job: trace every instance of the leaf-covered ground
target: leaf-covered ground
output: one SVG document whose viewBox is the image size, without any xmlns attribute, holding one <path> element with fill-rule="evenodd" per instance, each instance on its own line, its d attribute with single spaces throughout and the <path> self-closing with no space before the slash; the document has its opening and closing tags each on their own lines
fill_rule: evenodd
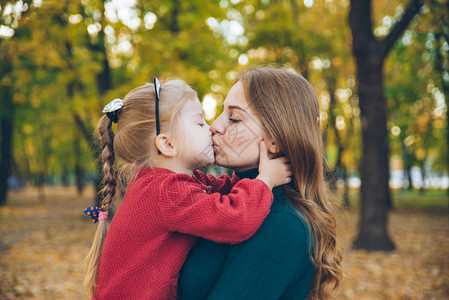
<svg viewBox="0 0 449 300">
<path fill-rule="evenodd" d="M 45 200 L 39 198 L 36 190 L 30 189 L 11 193 L 9 203 L 6 207 L 0 208 L 0 299 L 86 299 L 82 289 L 82 281 L 84 269 L 83 258 L 88 250 L 96 228 L 81 212 L 85 207 L 91 205 L 92 191 L 86 192 L 84 196 L 78 197 L 72 188 L 45 188 Z M 389 226 L 391 235 L 397 246 L 397 251 L 390 253 L 370 253 L 348 249 L 357 231 L 358 216 L 355 209 L 340 212 L 338 217 L 339 221 L 339 240 L 344 250 L 344 267 L 346 276 L 338 294 L 339 299 L 449 299 L 449 227 L 447 209 L 443 207 L 439 209 L 432 208 L 398 209 L 391 213 Z"/>
</svg>

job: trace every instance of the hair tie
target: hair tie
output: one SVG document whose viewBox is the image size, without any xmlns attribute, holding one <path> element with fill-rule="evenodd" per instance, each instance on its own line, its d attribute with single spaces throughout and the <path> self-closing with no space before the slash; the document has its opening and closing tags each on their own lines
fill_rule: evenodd
<svg viewBox="0 0 449 300">
<path fill-rule="evenodd" d="M 98 222 L 96 221 L 107 220 L 108 216 L 108 211 L 101 211 L 99 207 L 93 206 L 92 206 L 85 209 L 84 212 L 87 216 L 91 217 L 93 223 L 94 223 Z"/>
<path fill-rule="evenodd" d="M 122 99 L 118 98 L 116 98 L 107 104 L 104 108 L 102 112 L 105 113 L 112 122 L 117 123 L 118 121 L 118 117 L 117 112 L 122 108 L 124 104 Z"/>
</svg>

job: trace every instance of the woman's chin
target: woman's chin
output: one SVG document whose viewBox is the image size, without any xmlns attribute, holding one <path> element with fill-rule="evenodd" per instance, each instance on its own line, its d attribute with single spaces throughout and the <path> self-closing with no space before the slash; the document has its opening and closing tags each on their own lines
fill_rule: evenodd
<svg viewBox="0 0 449 300">
<path fill-rule="evenodd" d="M 221 156 L 215 152 L 214 163 L 216 165 L 223 167 L 229 167 L 229 165 L 226 160 L 223 160 Z"/>
</svg>

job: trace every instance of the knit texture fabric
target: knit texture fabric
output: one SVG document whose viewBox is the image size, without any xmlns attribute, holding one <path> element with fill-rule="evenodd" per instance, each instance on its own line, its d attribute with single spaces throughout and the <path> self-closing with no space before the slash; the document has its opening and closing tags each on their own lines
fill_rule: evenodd
<svg viewBox="0 0 449 300">
<path fill-rule="evenodd" d="M 144 167 L 138 171 L 128 186 L 125 196 L 110 225 L 101 256 L 94 299 L 153 299 L 176 299 L 178 274 L 189 252 L 198 236 L 222 243 L 236 244 L 248 239 L 256 232 L 269 212 L 273 197 L 271 190 L 262 180 L 240 179 L 234 174 L 232 178 L 224 174 L 218 178 L 198 171 L 194 171 L 194 177 L 184 174 L 175 173 L 167 169 Z"/>
</svg>

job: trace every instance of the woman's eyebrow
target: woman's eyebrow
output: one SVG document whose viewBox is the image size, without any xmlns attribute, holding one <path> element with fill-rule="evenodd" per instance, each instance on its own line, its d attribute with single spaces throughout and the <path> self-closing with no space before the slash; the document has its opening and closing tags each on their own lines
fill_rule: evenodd
<svg viewBox="0 0 449 300">
<path fill-rule="evenodd" d="M 242 111 L 246 113 L 247 115 L 248 113 L 246 110 L 239 106 L 233 105 L 229 105 L 228 108 L 231 109 L 237 109 Z M 222 106 L 224 109 L 224 104 Z"/>
</svg>

